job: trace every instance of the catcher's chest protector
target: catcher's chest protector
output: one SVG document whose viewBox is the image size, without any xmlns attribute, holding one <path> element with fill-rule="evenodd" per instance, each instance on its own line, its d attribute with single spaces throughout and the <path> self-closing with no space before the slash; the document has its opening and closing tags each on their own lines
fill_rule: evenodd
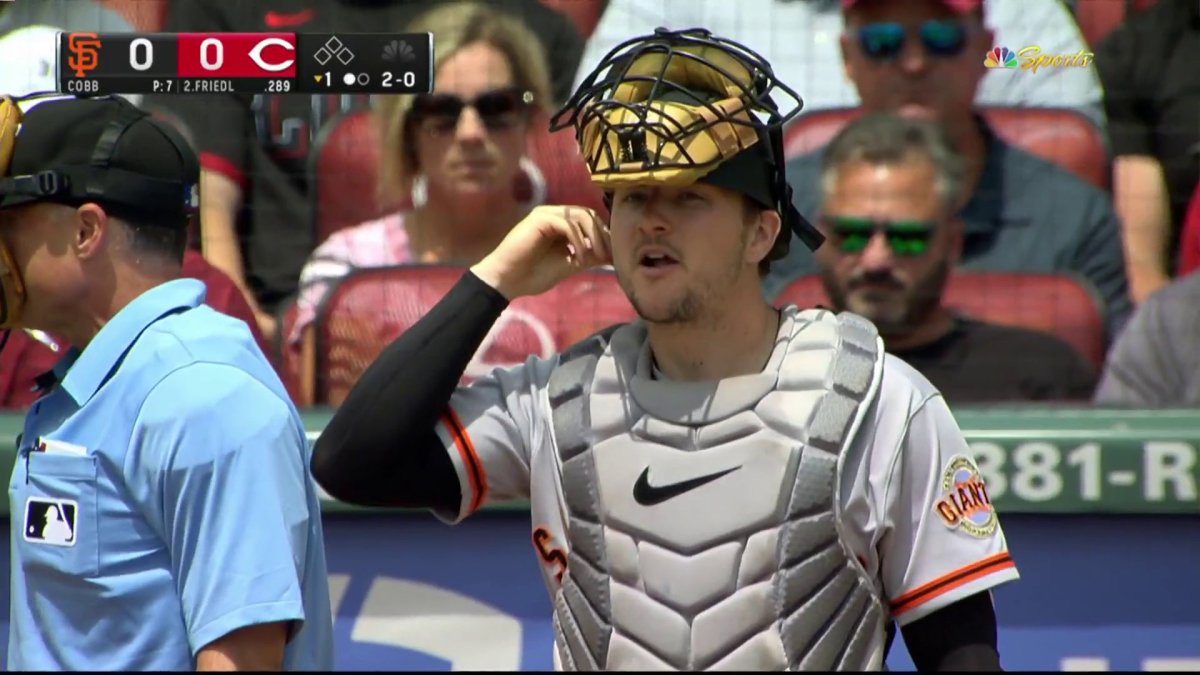
<svg viewBox="0 0 1200 675">
<path fill-rule="evenodd" d="M 650 372 L 643 326 L 624 325 L 606 341 L 598 337 L 567 354 L 552 377 L 549 392 L 569 530 L 568 570 L 554 595 L 557 660 L 563 669 L 727 669 L 776 670 L 879 669 L 886 611 L 871 579 L 851 554 L 839 529 L 841 459 L 877 391 L 882 354 L 874 326 L 857 316 L 791 308 L 784 311 L 780 341 L 763 373 L 723 381 L 719 387 L 658 381 L 638 375 Z"/>
</svg>

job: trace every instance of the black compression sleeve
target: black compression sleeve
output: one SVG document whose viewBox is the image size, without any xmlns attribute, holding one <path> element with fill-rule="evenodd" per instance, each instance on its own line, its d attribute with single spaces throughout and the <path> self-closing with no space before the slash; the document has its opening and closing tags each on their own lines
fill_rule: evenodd
<svg viewBox="0 0 1200 675">
<path fill-rule="evenodd" d="M 312 463 L 313 476 L 328 493 L 341 501 L 366 506 L 424 507 L 457 514 L 461 497 L 457 474 L 436 432 L 436 426 L 473 354 L 509 302 L 502 295 L 467 270 L 451 291 L 417 322 L 389 345 L 363 374 L 316 441 Z"/>
<path fill-rule="evenodd" d="M 901 630 L 909 653 L 918 671 L 1001 671 L 997 645 L 996 618 L 989 593 L 985 591 L 965 598 L 905 626 Z"/>
</svg>

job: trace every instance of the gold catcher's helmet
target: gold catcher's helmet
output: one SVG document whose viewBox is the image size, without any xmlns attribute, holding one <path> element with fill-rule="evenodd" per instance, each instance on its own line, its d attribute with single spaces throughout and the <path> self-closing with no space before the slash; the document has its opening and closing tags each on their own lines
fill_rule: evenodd
<svg viewBox="0 0 1200 675">
<path fill-rule="evenodd" d="M 758 54 L 735 42 L 713 36 L 709 31 L 697 28 L 674 31 L 659 27 L 653 34 L 629 40 L 610 51 L 551 121 L 551 130 L 573 126 L 593 182 L 608 194 L 617 187 L 636 185 L 684 186 L 701 181 L 743 193 L 765 208 L 779 211 L 784 225 L 768 259 L 775 260 L 786 255 L 791 231 L 814 251 L 825 238 L 797 212 L 792 203 L 792 192 L 785 175 L 781 128 L 802 109 L 801 97 L 777 79 L 768 63 Z M 772 98 L 782 93 L 795 103 L 784 113 Z"/>
</svg>

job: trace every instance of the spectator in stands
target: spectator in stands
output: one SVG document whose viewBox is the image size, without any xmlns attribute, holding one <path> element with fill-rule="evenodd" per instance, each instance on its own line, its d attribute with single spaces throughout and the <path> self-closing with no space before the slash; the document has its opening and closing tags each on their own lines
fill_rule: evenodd
<svg viewBox="0 0 1200 675">
<path fill-rule="evenodd" d="M 82 31 L 115 33 L 130 32 L 134 30 L 121 15 L 90 0 L 39 0 L 35 2 L 0 2 L 0 70 L 0 92 L 10 95 L 23 95 L 40 91 L 53 91 L 57 89 L 56 66 L 58 52 L 57 31 Z M 132 95 L 125 97 L 137 104 L 139 97 Z"/>
<path fill-rule="evenodd" d="M 154 97 L 154 105 L 165 109 L 192 132 L 203 163 L 201 239 L 205 256 L 243 288 L 267 337 L 273 337 L 277 329 L 276 313 L 296 294 L 301 269 L 314 248 L 307 168 L 309 148 L 322 125 L 337 114 L 369 105 L 368 96 L 315 96 L 286 94 L 245 97 L 230 95 Z M 176 32 L 217 31 L 295 31 L 309 33 L 364 32 L 396 32 L 428 8 L 453 4 L 436 0 L 173 0 L 164 30 Z M 570 20 L 536 0 L 489 0 L 488 5 L 529 25 L 533 41 L 553 55 L 554 91 L 564 98 L 569 93 L 583 47 L 583 40 Z"/>
<path fill-rule="evenodd" d="M 1114 200 L 1123 225 L 1131 296 L 1138 303 L 1169 282 L 1175 268 L 1181 225 L 1192 191 L 1200 180 L 1200 20 L 1200 3 L 1195 0 L 1159 0 L 1155 5 L 1130 17 L 1098 45 L 1095 63 L 1107 93 L 1105 101 L 1114 160 L 1113 167 Z"/>
<path fill-rule="evenodd" d="M 838 41 L 845 25 L 836 0 L 610 0 L 584 51 L 583 64 L 597 63 L 609 50 L 651 26 L 682 28 L 701 26 L 751 46 L 769 61 L 778 75 L 804 97 L 804 111 L 858 107 L 860 98 L 844 70 Z M 978 105 L 1068 108 L 1078 110 L 1103 129 L 1104 121 L 1101 82 L 1092 68 L 1044 68 L 1033 74 L 1002 69 L 987 71 L 975 99 Z M 985 6 L 987 23 L 995 32 L 995 40 L 982 47 L 969 50 L 970 59 L 982 62 L 985 52 L 995 46 L 1006 46 L 1015 52 L 1027 47 L 1037 47 L 1042 54 L 1074 56 L 1089 49 L 1070 10 L 1057 0 L 989 0 Z M 588 69 L 581 69 L 576 77 L 577 83 L 589 73 Z"/>
<path fill-rule="evenodd" d="M 287 341 L 298 346 L 304 329 L 316 318 L 317 309 L 334 282 L 357 268 L 387 266 L 411 262 L 472 265 L 493 249 L 533 206 L 541 202 L 544 189 L 538 170 L 523 155 L 531 116 L 549 104 L 550 86 L 545 55 L 531 33 L 521 23 L 480 4 L 465 10 L 462 6 L 437 7 L 406 29 L 435 34 L 435 90 L 431 95 L 385 97 L 379 107 L 385 147 L 380 174 L 380 190 L 387 194 L 411 194 L 413 208 L 336 232 L 318 247 L 302 271 L 296 323 Z"/>
<path fill-rule="evenodd" d="M 1200 350 L 1197 345 L 1200 334 L 1200 272 L 1175 281 L 1152 294 L 1135 312 L 1128 326 L 1110 353 L 1096 395 L 1096 404 L 1147 408 L 1158 407 L 1200 407 Z"/>
<path fill-rule="evenodd" d="M 962 264 L 967 269 L 1073 274 L 1090 283 L 1102 300 L 1110 342 L 1116 336 L 1130 311 L 1119 224 L 1108 195 L 1058 166 L 1002 141 L 974 108 L 975 93 L 986 69 L 980 56 L 993 42 L 992 33 L 983 26 L 980 0 L 844 0 L 848 30 L 842 37 L 847 72 L 858 87 L 866 112 L 893 111 L 906 117 L 932 119 L 944 125 L 955 147 L 966 160 L 966 189 L 970 197 L 961 215 L 965 224 Z M 823 149 L 790 161 L 787 171 L 800 213 L 811 216 L 820 210 L 819 174 Z M 764 288 L 772 298 L 791 280 L 815 271 L 815 263 L 807 253 L 796 249 L 773 267 Z M 935 56 L 917 35 L 935 25 L 940 38 L 957 46 Z M 895 55 L 883 48 L 891 43 L 896 23 L 904 27 L 905 37 Z"/>
<path fill-rule="evenodd" d="M 965 178 L 963 164 L 938 125 L 883 113 L 861 118 L 841 131 L 826 151 L 820 185 L 825 195 L 819 226 L 829 239 L 816 255 L 826 291 L 837 311 L 847 310 L 871 319 L 880 330 L 887 350 L 906 361 L 933 382 L 951 404 L 1027 400 L 1090 400 L 1096 379 L 1092 369 L 1072 347 L 1051 335 L 1033 330 L 989 324 L 956 315 L 941 304 L 942 293 L 961 252 L 964 226 L 956 214 L 962 202 Z"/>
</svg>

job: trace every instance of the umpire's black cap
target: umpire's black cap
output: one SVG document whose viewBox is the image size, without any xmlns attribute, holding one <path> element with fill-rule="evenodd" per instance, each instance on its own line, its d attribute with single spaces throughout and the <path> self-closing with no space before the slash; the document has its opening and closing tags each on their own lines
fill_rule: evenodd
<svg viewBox="0 0 1200 675">
<path fill-rule="evenodd" d="M 49 201 L 73 206 L 92 201 L 123 214 L 137 215 L 148 225 L 186 226 L 198 207 L 199 159 L 181 133 L 120 97 L 51 99 L 37 103 L 23 115 L 14 143 L 11 163 L 6 172 L 0 172 L 0 209 L 38 201 Z"/>
</svg>

